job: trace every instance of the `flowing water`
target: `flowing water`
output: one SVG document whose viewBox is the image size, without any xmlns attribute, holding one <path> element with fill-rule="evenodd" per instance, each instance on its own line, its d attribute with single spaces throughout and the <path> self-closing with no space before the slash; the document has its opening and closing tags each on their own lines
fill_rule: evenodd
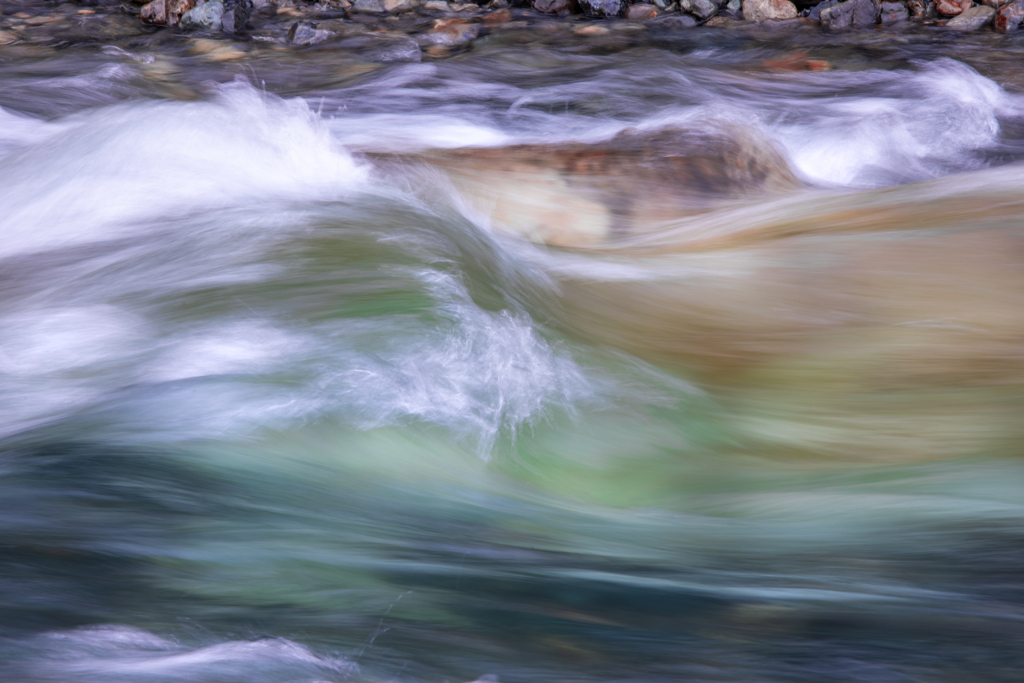
<svg viewBox="0 0 1024 683">
<path fill-rule="evenodd" d="M 243 63 L 212 63 L 177 47 L 9 49 L 0 65 L 0 679 L 22 683 L 301 683 L 451 681 L 1019 681 L 1024 665 L 1024 419 L 1024 199 L 1024 96 L 1015 81 L 1016 40 L 919 34 L 881 45 L 868 36 L 809 47 L 837 66 L 832 72 L 773 71 L 763 63 L 791 54 L 790 38 L 693 31 L 687 42 L 664 39 L 586 50 L 570 39 L 488 43 L 447 61 L 385 64 L 348 63 L 327 51 L 296 55 L 268 50 Z M 500 225 L 437 163 L 454 148 L 601 146 L 622 133 L 666 128 L 747 136 L 779 159 L 788 188 L 719 197 L 634 233 L 546 245 Z M 499 170 L 477 178 L 497 196 L 575 213 L 572 183 L 538 182 Z M 626 165 L 613 180 L 644 207 L 677 190 L 690 202 L 713 191 L 632 173 Z"/>
</svg>

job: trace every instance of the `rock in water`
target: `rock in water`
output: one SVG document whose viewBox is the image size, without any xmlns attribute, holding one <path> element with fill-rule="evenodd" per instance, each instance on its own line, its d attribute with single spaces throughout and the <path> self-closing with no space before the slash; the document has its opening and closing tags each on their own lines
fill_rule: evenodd
<svg viewBox="0 0 1024 683">
<path fill-rule="evenodd" d="M 1024 0 L 1017 0 L 1002 7 L 997 14 L 995 18 L 995 29 L 999 32 L 1003 33 L 1016 31 L 1023 20 L 1024 22 Z"/>
<path fill-rule="evenodd" d="M 847 0 L 820 11 L 820 19 L 824 27 L 831 30 L 840 30 L 855 27 L 863 27 L 875 25 L 878 21 L 879 8 L 873 0 Z"/>
<path fill-rule="evenodd" d="M 654 23 L 657 27 L 672 30 L 694 28 L 697 24 L 697 20 L 691 16 L 683 14 L 684 15 L 667 16 L 657 19 Z"/>
<path fill-rule="evenodd" d="M 322 43 L 335 37 L 336 33 L 323 29 L 319 29 L 315 23 L 311 22 L 296 22 L 291 27 L 288 34 L 288 42 L 294 45 L 303 46 L 307 46 Z"/>
<path fill-rule="evenodd" d="M 654 18 L 658 16 L 657 8 L 653 5 L 643 3 L 631 5 L 627 8 L 625 18 L 632 21 L 645 21 Z"/>
<path fill-rule="evenodd" d="M 937 0 L 936 4 L 936 8 L 939 13 L 948 16 L 954 16 L 959 14 L 973 5 L 972 0 Z"/>
<path fill-rule="evenodd" d="M 915 20 L 922 20 L 935 18 L 935 3 L 930 0 L 907 0 L 907 4 L 911 17 Z"/>
<path fill-rule="evenodd" d="M 791 19 L 797 17 L 797 11 L 795 5 L 787 0 L 742 0 L 742 11 L 745 18 L 752 21 L 780 20 Z"/>
<path fill-rule="evenodd" d="M 584 13 L 588 16 L 595 17 L 616 17 L 623 13 L 625 6 L 624 0 L 579 0 L 579 4 Z"/>
<path fill-rule="evenodd" d="M 194 8 L 181 17 L 180 25 L 184 28 L 199 29 L 207 29 L 220 28 L 224 11 L 224 4 L 219 0 L 208 0 L 207 2 Z"/>
<path fill-rule="evenodd" d="M 576 11 L 577 5 L 575 0 L 533 0 L 532 7 L 535 11 L 546 14 L 551 14 L 570 13 Z"/>
<path fill-rule="evenodd" d="M 229 34 L 235 35 L 244 33 L 253 8 L 252 0 L 233 0 L 225 5 L 225 10 L 221 22 L 222 31 Z"/>
<path fill-rule="evenodd" d="M 412 10 L 416 8 L 417 4 L 415 0 L 383 0 L 382 4 L 385 11 L 392 14 L 404 13 Z"/>
<path fill-rule="evenodd" d="M 965 31 L 973 31 L 979 29 L 991 21 L 996 13 L 996 10 L 989 6 L 985 5 L 971 6 L 947 22 L 947 28 Z"/>
<path fill-rule="evenodd" d="M 881 2 L 879 14 L 879 22 L 884 25 L 908 20 L 909 15 L 907 6 L 900 2 Z"/>
<path fill-rule="evenodd" d="M 711 0 L 680 0 L 679 5 L 680 10 L 686 12 L 695 16 L 702 20 L 706 20 L 718 13 L 718 6 Z"/>
<path fill-rule="evenodd" d="M 167 24 L 167 8 L 165 0 L 153 0 L 141 8 L 140 15 L 144 22 L 152 24 Z"/>
<path fill-rule="evenodd" d="M 353 11 L 363 13 L 380 14 L 386 11 L 384 6 L 381 0 L 355 0 L 353 7 Z"/>
<path fill-rule="evenodd" d="M 781 154 L 755 131 L 740 126 L 722 127 L 711 124 L 693 130 L 671 127 L 650 131 L 628 130 L 601 144 L 521 145 L 508 147 L 440 150 L 424 154 L 422 160 L 443 170 L 472 207 L 495 226 L 528 239 L 553 245 L 578 247 L 595 246 L 639 236 L 671 220 L 733 202 L 744 195 L 794 189 L 800 186 Z"/>
</svg>

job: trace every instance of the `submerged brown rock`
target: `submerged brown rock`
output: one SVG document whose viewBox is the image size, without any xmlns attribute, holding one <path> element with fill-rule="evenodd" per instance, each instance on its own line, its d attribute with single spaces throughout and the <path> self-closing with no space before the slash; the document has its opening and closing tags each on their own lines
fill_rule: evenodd
<svg viewBox="0 0 1024 683">
<path fill-rule="evenodd" d="M 424 161 L 443 170 L 474 209 L 497 227 L 537 241 L 560 246 L 596 246 L 625 240 L 655 229 L 660 222 L 707 210 L 742 197 L 795 189 L 799 184 L 781 154 L 753 130 L 738 126 L 668 127 L 652 130 L 627 129 L 606 142 L 437 150 L 421 156 Z"/>
</svg>

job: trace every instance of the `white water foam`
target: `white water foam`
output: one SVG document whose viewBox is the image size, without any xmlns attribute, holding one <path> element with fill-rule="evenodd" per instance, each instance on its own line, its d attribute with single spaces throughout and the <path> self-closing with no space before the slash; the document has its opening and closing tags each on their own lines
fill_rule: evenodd
<svg viewBox="0 0 1024 683">
<path fill-rule="evenodd" d="M 82 683 L 200 683 L 207 681 L 244 680 L 253 683 L 331 683 L 348 680 L 358 675 L 358 666 L 344 658 L 317 654 L 296 642 L 281 638 L 222 642 L 193 648 L 133 627 L 113 625 L 88 627 L 70 631 L 47 633 L 26 644 L 26 649 L 35 655 L 26 667 L 25 676 L 30 681 L 72 680 Z"/>
<path fill-rule="evenodd" d="M 0 257 L 111 238 L 144 230 L 148 221 L 178 217 L 217 208 L 273 201 L 301 201 L 335 199 L 363 186 L 368 171 L 335 142 L 327 129 L 302 100 L 280 100 L 240 82 L 222 87 L 210 102 L 127 103 L 76 115 L 54 123 L 19 123 L 24 143 L 0 156 L 0 201 L 6 209 L 0 219 L 0 230 L 4 235 Z"/>
</svg>

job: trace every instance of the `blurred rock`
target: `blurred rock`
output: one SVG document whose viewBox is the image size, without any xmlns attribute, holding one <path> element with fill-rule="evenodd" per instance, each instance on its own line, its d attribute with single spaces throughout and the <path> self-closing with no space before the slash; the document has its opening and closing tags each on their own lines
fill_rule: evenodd
<svg viewBox="0 0 1024 683">
<path fill-rule="evenodd" d="M 824 2 L 820 2 L 809 10 L 807 17 L 816 20 L 820 21 L 820 12 L 826 9 L 834 6 L 838 4 L 840 0 L 825 0 Z"/>
<path fill-rule="evenodd" d="M 629 5 L 626 11 L 625 18 L 632 21 L 645 21 L 657 17 L 659 13 L 657 9 L 654 5 L 644 4 Z M 711 0 L 704 0 L 709 2 Z"/>
<path fill-rule="evenodd" d="M 1012 0 L 977 0 L 980 4 L 987 5 L 997 10 L 1001 7 L 1008 4 Z"/>
<path fill-rule="evenodd" d="M 386 11 L 384 6 L 382 0 L 355 0 L 352 9 L 355 12 L 365 13 L 382 14 Z"/>
<path fill-rule="evenodd" d="M 532 0 L 532 7 L 535 11 L 546 14 L 550 14 L 569 13 L 574 12 L 577 8 L 576 0 Z"/>
<path fill-rule="evenodd" d="M 660 17 L 653 22 L 658 28 L 672 29 L 686 29 L 696 27 L 698 22 L 694 17 L 687 15 L 677 15 L 673 16 L 666 16 Z"/>
<path fill-rule="evenodd" d="M 907 6 L 911 17 L 915 20 L 919 20 L 934 19 L 936 12 L 935 3 L 931 0 L 907 0 Z"/>
<path fill-rule="evenodd" d="M 948 16 L 958 15 L 973 5 L 972 0 L 937 0 L 936 4 L 936 8 L 939 13 Z"/>
<path fill-rule="evenodd" d="M 581 36 L 602 36 L 609 35 L 611 31 L 606 27 L 593 24 L 589 24 L 585 25 L 579 26 L 573 30 L 574 35 Z"/>
<path fill-rule="evenodd" d="M 995 18 L 995 29 L 999 32 L 1004 33 L 1016 31 L 1024 18 L 1024 0 L 1017 0 L 1002 7 L 998 12 Z"/>
<path fill-rule="evenodd" d="M 879 23 L 885 25 L 905 21 L 909 18 L 908 7 L 901 2 L 881 2 L 879 12 Z"/>
<path fill-rule="evenodd" d="M 208 0 L 207 2 L 192 9 L 181 17 L 180 24 L 183 28 L 198 29 L 207 29 L 220 28 L 224 11 L 224 4 L 219 0 Z"/>
<path fill-rule="evenodd" d="M 305 46 L 318 44 L 334 38 L 336 34 L 330 31 L 317 28 L 316 24 L 312 22 L 296 22 L 291 27 L 288 34 L 288 42 L 294 45 Z"/>
<path fill-rule="evenodd" d="M 361 53 L 361 57 L 369 62 L 388 63 L 410 63 L 422 61 L 422 52 L 418 44 L 412 38 L 395 36 L 381 41 Z"/>
<path fill-rule="evenodd" d="M 452 10 L 450 5 L 443 0 L 430 0 L 423 5 L 423 9 L 445 12 L 451 12 Z"/>
<path fill-rule="evenodd" d="M 679 0 L 679 7 L 681 11 L 691 14 L 702 20 L 706 20 L 718 13 L 718 6 L 711 0 Z M 792 4 L 787 1 L 786 4 Z"/>
<path fill-rule="evenodd" d="M 624 0 L 579 0 L 579 4 L 584 13 L 588 16 L 595 17 L 616 17 L 623 13 L 625 6 Z"/>
<path fill-rule="evenodd" d="M 946 25 L 947 28 L 965 31 L 973 31 L 981 28 L 991 22 L 997 11 L 988 5 L 976 5 L 968 8 L 952 19 Z"/>
<path fill-rule="evenodd" d="M 781 20 L 795 18 L 797 14 L 796 6 L 787 0 L 742 0 L 742 10 L 744 18 L 752 21 Z"/>
<path fill-rule="evenodd" d="M 425 46 L 457 47 L 469 44 L 479 36 L 480 30 L 480 25 L 461 18 L 435 20 L 433 30 L 418 37 L 420 45 Z"/>
<path fill-rule="evenodd" d="M 486 27 L 491 27 L 506 23 L 512 20 L 512 13 L 507 9 L 501 9 L 483 16 L 482 20 Z"/>
<path fill-rule="evenodd" d="M 392 14 L 397 14 L 413 10 L 418 6 L 418 2 L 415 0 L 383 0 L 382 4 L 385 11 Z"/>
<path fill-rule="evenodd" d="M 251 15 L 253 8 L 252 0 L 234 0 L 229 4 L 225 4 L 225 10 L 221 20 L 221 29 L 226 33 L 233 35 L 241 34 L 245 32 L 246 25 Z"/>
<path fill-rule="evenodd" d="M 865 27 L 875 25 L 878 20 L 879 6 L 872 0 L 848 0 L 821 10 L 820 19 L 823 27 L 832 30 L 840 30 L 855 27 Z"/>
<path fill-rule="evenodd" d="M 142 20 L 147 23 L 161 25 L 167 23 L 167 9 L 165 0 L 155 0 L 143 6 L 140 13 Z"/>
</svg>

